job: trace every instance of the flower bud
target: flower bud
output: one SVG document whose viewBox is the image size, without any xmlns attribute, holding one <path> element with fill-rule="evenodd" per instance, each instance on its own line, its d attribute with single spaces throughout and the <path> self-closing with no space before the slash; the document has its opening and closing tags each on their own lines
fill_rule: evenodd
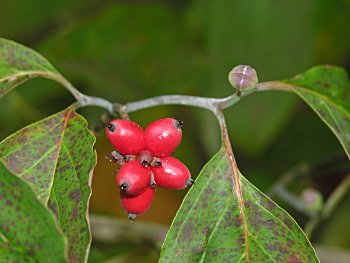
<svg viewBox="0 0 350 263">
<path fill-rule="evenodd" d="M 304 203 L 306 208 L 310 210 L 310 211 L 317 212 L 321 211 L 323 207 L 323 198 L 321 194 L 317 189 L 311 188 L 305 188 L 302 192 L 300 197 L 301 199 Z"/>
<path fill-rule="evenodd" d="M 251 90 L 255 88 L 258 82 L 258 78 L 255 69 L 247 65 L 238 65 L 231 70 L 229 74 L 228 79 L 231 85 L 240 92 L 245 92 Z"/>
</svg>

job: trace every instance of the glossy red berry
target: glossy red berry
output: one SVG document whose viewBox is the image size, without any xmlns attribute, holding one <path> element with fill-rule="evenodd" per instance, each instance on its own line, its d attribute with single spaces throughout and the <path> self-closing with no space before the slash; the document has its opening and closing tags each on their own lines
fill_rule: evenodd
<svg viewBox="0 0 350 263">
<path fill-rule="evenodd" d="M 152 171 L 154 175 L 155 182 L 158 186 L 170 189 L 174 189 L 178 190 L 186 188 L 186 186 L 190 185 L 194 182 L 192 181 L 190 172 L 186 166 L 182 162 L 175 158 L 171 156 L 167 156 L 159 159 L 161 165 L 156 167 L 152 167 Z"/>
<path fill-rule="evenodd" d="M 107 126 L 106 131 L 107 136 L 112 145 L 116 148 L 116 150 L 122 154 L 127 154 L 131 155 L 133 154 L 137 154 L 145 148 L 145 143 L 142 129 L 139 125 L 134 122 L 127 120 L 117 119 L 119 120 L 114 120 L 110 122 Z"/>
<path fill-rule="evenodd" d="M 164 118 L 156 121 L 150 124 L 146 129 L 144 133 L 146 147 L 154 156 L 158 157 L 162 157 L 167 156 L 173 153 L 178 145 L 179 145 L 181 141 L 182 135 L 181 127 L 183 126 L 183 122 L 172 118 Z"/>
<path fill-rule="evenodd" d="M 122 206 L 126 211 L 128 213 L 128 217 L 131 221 L 135 219 L 137 215 L 141 215 L 147 212 L 149 209 L 151 205 L 154 196 L 155 190 L 155 189 L 151 187 L 147 187 L 143 192 L 138 195 L 132 196 L 126 194 L 122 192 L 120 193 Z"/>
<path fill-rule="evenodd" d="M 122 192 L 129 195 L 137 195 L 144 191 L 146 187 L 148 187 L 150 183 L 151 179 L 151 168 L 142 166 L 141 163 L 135 160 L 130 161 L 125 163 L 120 169 L 117 174 L 116 178 L 117 184 Z"/>
</svg>

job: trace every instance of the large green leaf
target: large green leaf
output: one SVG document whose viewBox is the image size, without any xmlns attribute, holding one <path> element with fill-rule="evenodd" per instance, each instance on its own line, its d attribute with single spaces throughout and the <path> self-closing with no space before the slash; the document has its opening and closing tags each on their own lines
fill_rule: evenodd
<svg viewBox="0 0 350 263">
<path fill-rule="evenodd" d="M 293 91 L 307 103 L 326 124 L 338 139 L 340 142 L 349 158 L 350 158 L 350 83 L 346 71 L 340 67 L 334 66 L 326 65 L 312 68 L 304 73 L 297 76 L 291 79 L 286 80 L 282 82 L 277 81 L 262 83 L 261 82 L 260 87 L 267 90 L 282 90 Z"/>
<path fill-rule="evenodd" d="M 288 262 L 318 262 L 315 252 L 303 232 L 292 218 L 283 210 L 246 180 L 241 174 L 237 175 L 241 190 L 236 189 L 235 176 L 226 148 L 223 147 L 204 168 L 197 179 L 195 184 L 185 198 L 181 207 L 172 224 L 162 248 L 160 262 Z"/>
<path fill-rule="evenodd" d="M 1 38 L 0 39 L 0 97 L 1 97 L 15 87 L 27 80 L 37 77 L 44 77 L 52 79 L 64 83 L 63 78 L 47 60 L 39 54 L 33 50 L 15 42 Z"/>
<path fill-rule="evenodd" d="M 0 221 L 0 262 L 65 262 L 65 243 L 64 238 L 57 228 L 55 220 L 51 213 L 41 204 L 29 186 L 20 179 L 9 172 L 0 161 L 0 208 L 1 212 Z"/>
<path fill-rule="evenodd" d="M 91 241 L 89 225 L 87 216 L 89 199 L 91 191 L 92 170 L 96 162 L 96 155 L 93 149 L 95 138 L 87 128 L 87 123 L 82 117 L 74 112 L 74 106 L 67 109 L 22 129 L 0 143 L 0 161 L 5 165 L 7 169 L 27 182 L 41 201 L 49 206 L 56 215 L 60 225 L 69 242 L 69 257 L 71 261 L 83 261 Z"/>
</svg>

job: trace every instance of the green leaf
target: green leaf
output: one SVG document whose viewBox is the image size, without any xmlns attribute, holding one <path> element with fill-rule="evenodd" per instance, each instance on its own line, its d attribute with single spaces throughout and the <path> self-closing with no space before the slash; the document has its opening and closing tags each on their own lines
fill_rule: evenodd
<svg viewBox="0 0 350 263">
<path fill-rule="evenodd" d="M 275 88 L 282 84 L 282 89 L 290 90 L 294 92 L 306 102 L 326 124 L 338 139 L 340 142 L 349 158 L 350 158 L 350 83 L 346 71 L 340 67 L 325 65 L 327 66 L 318 66 L 311 69 L 306 72 L 286 81 L 283 83 L 277 82 L 274 84 Z M 289 85 L 284 85 L 284 83 L 291 84 Z"/>
<path fill-rule="evenodd" d="M 42 203 L 49 206 L 56 216 L 62 230 L 68 239 L 69 245 L 68 251 L 70 260 L 76 262 L 83 262 L 91 242 L 89 222 L 87 216 L 91 187 L 92 170 L 96 163 L 96 154 L 93 150 L 95 138 L 87 128 L 87 123 L 82 117 L 74 112 L 74 106 L 67 109 L 22 129 L 0 143 L 0 159 L 7 169 L 28 183 Z"/>
<path fill-rule="evenodd" d="M 28 80 L 37 77 L 46 77 L 55 80 L 64 84 L 63 78 L 49 62 L 42 56 L 33 50 L 15 42 L 1 38 L 0 39 L 0 98 L 15 87 Z"/>
<path fill-rule="evenodd" d="M 1 211 L 0 222 L 0 262 L 65 262 L 65 243 L 64 238 L 57 228 L 55 219 L 51 213 L 40 203 L 30 187 L 20 179 L 9 172 L 0 161 L 0 207 Z"/>
<path fill-rule="evenodd" d="M 188 193 L 172 224 L 162 248 L 160 262 L 219 262 L 318 262 L 315 252 L 303 232 L 293 219 L 283 210 L 246 180 L 243 176 L 239 173 L 240 191 L 235 186 L 235 177 L 226 148 L 223 147 L 203 169 L 197 179 L 195 184 Z M 243 203 L 241 210 L 240 199 Z"/>
</svg>

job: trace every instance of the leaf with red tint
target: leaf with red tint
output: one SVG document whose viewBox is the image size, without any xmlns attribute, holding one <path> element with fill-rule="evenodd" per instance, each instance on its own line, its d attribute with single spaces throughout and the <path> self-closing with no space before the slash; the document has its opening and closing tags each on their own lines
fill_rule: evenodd
<svg viewBox="0 0 350 263">
<path fill-rule="evenodd" d="M 31 187 L 38 198 L 43 204 L 48 206 L 55 214 L 62 230 L 69 242 L 69 257 L 71 261 L 82 262 L 86 257 L 91 241 L 89 221 L 87 217 L 89 199 L 91 194 L 91 187 L 92 171 L 96 163 L 96 154 L 93 148 L 95 137 L 87 128 L 87 123 L 81 116 L 76 113 L 74 106 L 30 125 L 10 136 L 0 143 L 0 161 L 10 172 L 24 180 Z"/>
</svg>

